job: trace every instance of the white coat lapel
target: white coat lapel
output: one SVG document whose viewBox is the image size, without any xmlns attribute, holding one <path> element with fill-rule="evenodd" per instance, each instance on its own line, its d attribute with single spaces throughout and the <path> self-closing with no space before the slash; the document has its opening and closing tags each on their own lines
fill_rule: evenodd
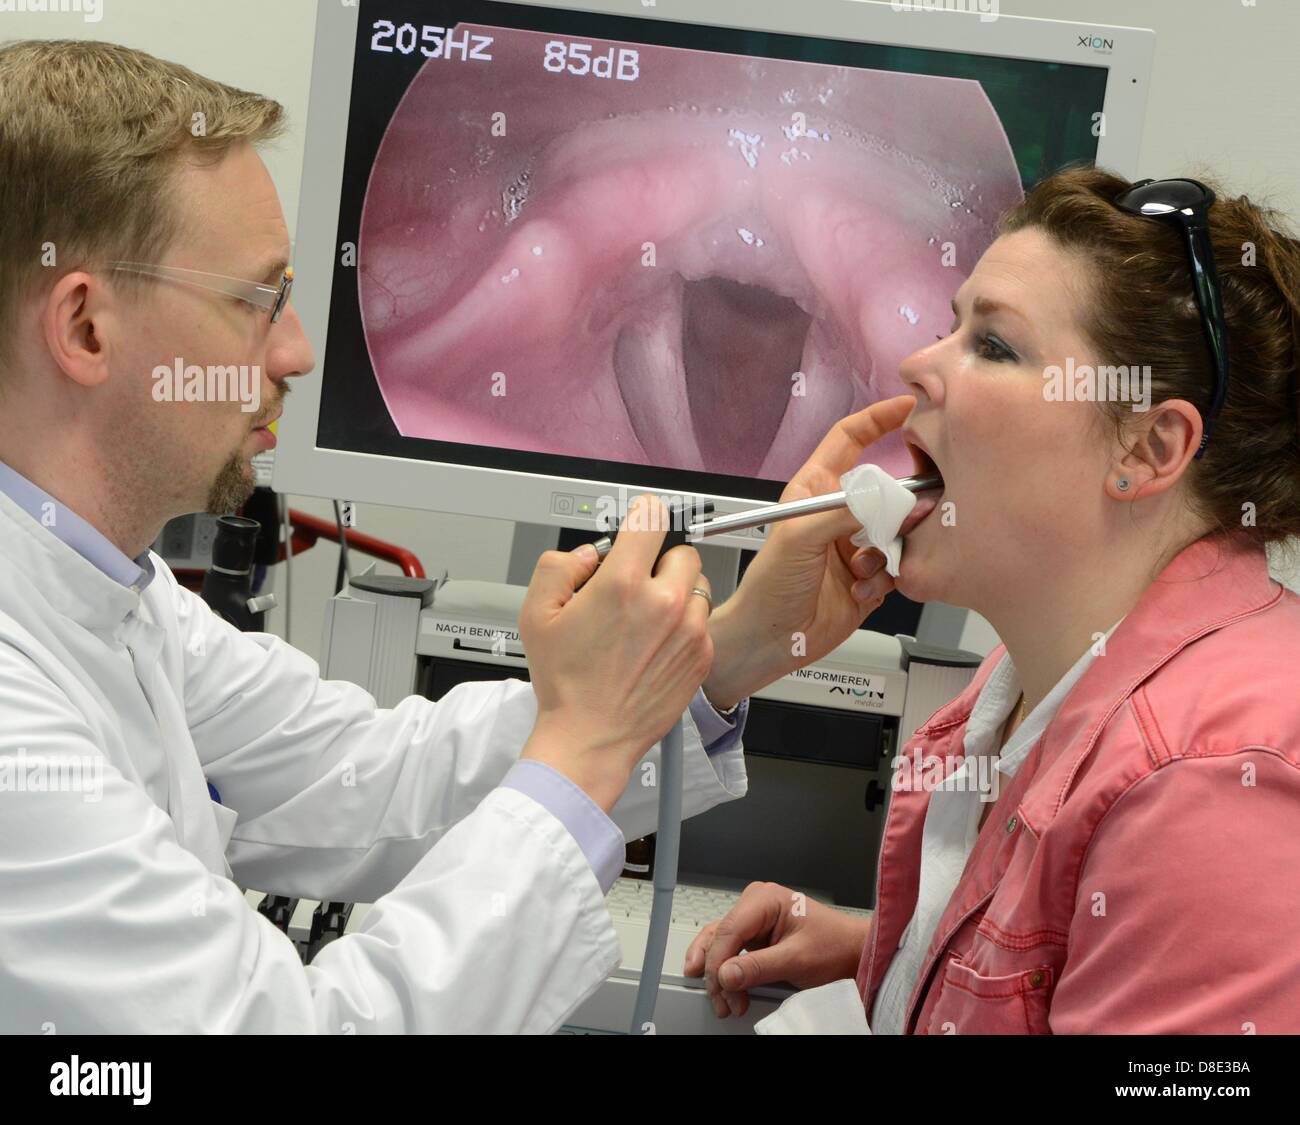
<svg viewBox="0 0 1300 1125">
<path fill-rule="evenodd" d="M 233 830 L 234 810 L 223 810 L 230 815 L 223 834 L 194 748 L 183 709 L 173 687 L 165 677 L 159 657 L 164 634 L 159 628 L 134 615 L 125 626 L 121 638 L 131 653 L 137 678 L 155 716 L 168 773 L 168 794 L 166 810 L 174 823 L 179 840 L 185 848 L 194 854 L 215 874 L 230 877 L 232 872 L 224 856 L 224 845 Z"/>
</svg>

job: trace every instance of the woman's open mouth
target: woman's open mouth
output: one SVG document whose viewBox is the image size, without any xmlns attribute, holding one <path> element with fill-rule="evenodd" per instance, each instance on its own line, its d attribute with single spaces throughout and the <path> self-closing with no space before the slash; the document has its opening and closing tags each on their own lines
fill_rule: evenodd
<svg viewBox="0 0 1300 1125">
<path fill-rule="evenodd" d="M 918 494 L 916 505 L 904 520 L 899 530 L 900 536 L 906 536 L 929 516 L 938 506 L 944 494 L 944 489 L 942 485 L 938 488 Z M 914 475 L 918 476 L 936 474 L 942 477 L 941 471 L 931 456 L 918 446 L 909 441 L 905 443 L 913 461 Z"/>
</svg>

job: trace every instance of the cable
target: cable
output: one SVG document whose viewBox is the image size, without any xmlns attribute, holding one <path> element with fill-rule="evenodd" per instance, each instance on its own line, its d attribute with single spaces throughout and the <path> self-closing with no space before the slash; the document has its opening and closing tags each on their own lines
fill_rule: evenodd
<svg viewBox="0 0 1300 1125">
<path fill-rule="evenodd" d="M 290 515 L 290 498 L 286 495 L 281 497 L 282 507 L 282 516 L 285 540 L 285 642 L 291 644 L 291 594 L 293 549 L 292 544 L 292 523 Z"/>
<path fill-rule="evenodd" d="M 339 541 L 340 549 L 338 568 L 336 574 L 336 594 L 341 594 L 345 591 L 347 584 L 351 577 L 350 565 L 346 535 L 346 530 L 343 525 L 342 510 L 339 500 L 334 500 L 333 505 L 340 537 Z"/>
<path fill-rule="evenodd" d="M 679 719 L 661 742 L 659 810 L 653 881 L 653 899 L 645 950 L 630 1031 L 634 1035 L 647 1033 L 652 1026 L 672 912 L 672 906 L 678 870 L 684 779 L 684 717 Z"/>
<path fill-rule="evenodd" d="M 649 925 L 630 1031 L 633 1035 L 651 1033 L 666 947 L 678 870 L 684 782 L 684 714 L 661 740 L 659 809 L 653 880 L 653 897 Z M 688 525 L 682 501 L 677 501 L 671 509 L 674 517 L 659 550 L 660 559 L 670 549 L 687 541 Z M 614 521 L 610 535 L 594 545 L 601 558 L 610 552 L 620 529 L 620 521 Z M 707 502 L 698 509 L 705 515 L 713 515 L 713 502 Z"/>
</svg>

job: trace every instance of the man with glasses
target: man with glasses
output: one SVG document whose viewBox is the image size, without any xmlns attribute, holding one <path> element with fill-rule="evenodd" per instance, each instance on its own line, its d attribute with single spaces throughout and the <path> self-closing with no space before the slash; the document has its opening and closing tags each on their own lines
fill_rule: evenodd
<svg viewBox="0 0 1300 1125">
<path fill-rule="evenodd" d="M 198 510 L 232 511 L 252 492 L 251 456 L 268 447 L 291 380 L 311 372 L 315 359 L 291 301 L 290 240 L 272 181 L 254 148 L 280 131 L 280 106 L 138 52 L 106 44 L 57 42 L 0 45 L 0 516 L 0 1032 L 328 1031 L 551 1031 L 619 964 L 619 946 L 603 898 L 622 868 L 624 840 L 653 831 L 657 794 L 637 766 L 683 711 L 686 816 L 746 792 L 741 736 L 748 694 L 794 668 L 788 637 L 802 632 L 801 664 L 821 658 L 850 634 L 883 598 L 886 581 L 847 540 L 859 527 L 848 511 L 803 519 L 769 543 L 736 595 L 715 614 L 695 549 L 677 547 L 654 566 L 665 533 L 628 527 L 598 570 L 594 551 L 542 556 L 522 616 L 533 681 L 462 685 L 436 703 L 413 697 L 386 711 L 353 684 L 321 681 L 317 665 L 275 637 L 238 633 L 213 615 L 147 551 L 168 518 Z M 324 947 L 306 971 L 289 942 L 247 906 L 238 885 L 299 897 L 376 903 L 358 932 Z M 793 485 L 804 496 L 832 490 L 870 442 L 902 423 L 912 399 L 886 402 L 838 425 Z M 263 408 L 253 416 L 238 401 L 155 401 L 149 372 L 174 368 L 255 367 Z M 209 128 L 196 138 L 189 123 L 202 112 Z"/>
</svg>

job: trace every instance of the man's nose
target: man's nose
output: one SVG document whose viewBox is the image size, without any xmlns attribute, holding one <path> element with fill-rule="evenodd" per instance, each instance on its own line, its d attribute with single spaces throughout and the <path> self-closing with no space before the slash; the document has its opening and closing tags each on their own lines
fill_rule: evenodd
<svg viewBox="0 0 1300 1125">
<path fill-rule="evenodd" d="M 272 327 L 272 336 L 267 356 L 267 372 L 269 379 L 278 380 L 306 375 L 315 368 L 315 357 L 300 320 L 292 304 L 287 304 L 284 309 L 279 322 Z"/>
</svg>

